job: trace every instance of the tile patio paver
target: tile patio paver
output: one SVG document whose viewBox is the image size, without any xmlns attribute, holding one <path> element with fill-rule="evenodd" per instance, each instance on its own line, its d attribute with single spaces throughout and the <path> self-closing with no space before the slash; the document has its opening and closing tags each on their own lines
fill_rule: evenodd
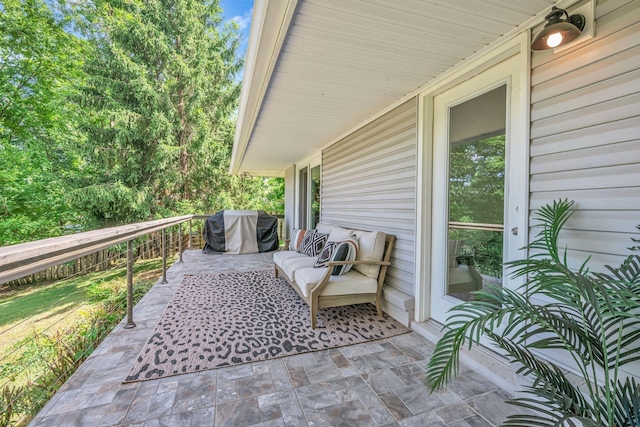
<svg viewBox="0 0 640 427">
<path fill-rule="evenodd" d="M 244 426 L 261 427 L 284 426 L 371 426 L 492 427 L 517 410 L 503 402 L 509 395 L 478 373 L 463 367 L 460 375 L 448 388 L 430 396 L 424 384 L 424 368 L 435 346 L 415 332 L 383 340 L 249 364 L 128 384 L 123 381 L 185 274 L 212 274 L 226 272 L 272 269 L 272 254 L 238 255 L 205 255 L 196 250 L 184 252 L 184 263 L 174 263 L 167 273 L 168 284 L 157 283 L 134 309 L 135 329 L 125 330 L 123 320 L 34 419 L 30 426 L 221 426 L 225 427 Z"/>
</svg>

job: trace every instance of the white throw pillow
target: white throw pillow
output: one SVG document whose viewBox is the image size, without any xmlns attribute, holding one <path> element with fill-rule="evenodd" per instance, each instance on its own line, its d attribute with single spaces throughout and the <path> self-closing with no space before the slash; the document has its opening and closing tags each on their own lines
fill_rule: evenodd
<svg viewBox="0 0 640 427">
<path fill-rule="evenodd" d="M 381 261 L 384 253 L 386 235 L 382 232 L 369 232 L 356 229 L 354 233 L 358 240 L 359 248 L 358 255 L 356 260 L 361 261 Z M 353 269 L 367 276 L 373 278 L 377 278 L 380 267 L 379 265 L 370 265 L 362 264 L 360 265 L 354 265 Z"/>
<path fill-rule="evenodd" d="M 336 226 L 334 226 L 329 235 L 328 242 L 341 242 L 346 240 L 350 238 L 354 235 L 354 230 Z"/>
</svg>

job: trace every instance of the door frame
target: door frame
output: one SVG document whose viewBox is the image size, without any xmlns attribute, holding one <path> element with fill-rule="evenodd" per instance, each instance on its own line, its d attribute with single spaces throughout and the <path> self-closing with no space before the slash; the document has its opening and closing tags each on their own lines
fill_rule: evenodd
<svg viewBox="0 0 640 427">
<path fill-rule="evenodd" d="M 516 67 L 509 73 L 514 84 L 514 90 L 509 101 L 511 113 L 508 118 L 508 138 L 514 161 L 510 166 L 513 170 L 520 170 L 520 175 L 514 181 L 510 189 L 513 195 L 505 208 L 505 215 L 511 227 L 518 227 L 518 236 L 511 235 L 510 230 L 504 230 L 510 236 L 509 245 L 510 259 L 526 257 L 526 252 L 520 249 L 528 242 L 528 221 L 529 215 L 528 196 L 529 192 L 530 88 L 530 31 L 524 31 L 481 57 L 463 66 L 456 73 L 428 88 L 419 95 L 418 110 L 418 129 L 416 185 L 416 258 L 414 275 L 415 279 L 415 321 L 422 322 L 431 318 L 431 297 L 432 257 L 431 248 L 433 236 L 432 223 L 434 209 L 438 209 L 433 200 L 434 97 L 447 91 L 512 57 L 516 57 Z M 512 281 L 510 286 L 518 286 L 521 281 Z"/>
<path fill-rule="evenodd" d="M 521 178 L 520 174 L 512 176 L 514 156 L 511 139 L 511 106 L 513 95 L 512 74 L 510 70 L 518 57 L 511 57 L 480 74 L 434 97 L 434 120 L 433 133 L 434 137 L 432 177 L 433 181 L 432 195 L 433 201 L 432 211 L 431 290 L 431 318 L 444 324 L 448 316 L 446 312 L 462 302 L 446 292 L 446 285 L 448 273 L 449 199 L 450 154 L 451 108 L 457 106 L 500 87 L 506 87 L 505 133 L 507 137 L 505 149 L 504 218 L 503 243 L 504 241 L 503 259 L 514 259 L 512 245 L 514 236 L 510 235 L 507 230 L 511 229 L 509 210 L 512 204 L 512 184 Z M 511 287 L 505 276 L 503 286 Z"/>
</svg>

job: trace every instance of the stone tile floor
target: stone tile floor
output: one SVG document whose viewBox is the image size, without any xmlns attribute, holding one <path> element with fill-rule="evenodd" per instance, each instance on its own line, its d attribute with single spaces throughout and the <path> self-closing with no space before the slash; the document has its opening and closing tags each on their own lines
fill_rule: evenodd
<svg viewBox="0 0 640 427">
<path fill-rule="evenodd" d="M 123 320 L 32 421 L 31 426 L 220 426 L 377 426 L 488 427 L 498 425 L 515 409 L 503 402 L 509 395 L 480 374 L 465 367 L 447 390 L 430 395 L 424 384 L 424 369 L 434 345 L 414 332 L 384 340 L 267 361 L 143 382 L 122 384 L 140 350 L 158 321 L 184 274 L 207 274 L 219 272 L 272 269 L 271 254 L 241 255 L 205 255 L 197 250 L 184 252 L 184 263 L 174 263 L 167 273 L 168 284 L 157 283 L 135 308 L 134 317 L 137 327 L 125 330 Z"/>
</svg>

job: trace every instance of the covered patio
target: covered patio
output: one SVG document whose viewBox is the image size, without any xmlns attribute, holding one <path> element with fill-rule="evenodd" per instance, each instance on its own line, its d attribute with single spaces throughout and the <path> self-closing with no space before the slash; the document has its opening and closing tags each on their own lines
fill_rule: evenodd
<svg viewBox="0 0 640 427">
<path fill-rule="evenodd" d="M 503 402 L 510 396 L 484 376 L 465 367 L 449 388 L 431 396 L 424 384 L 424 369 L 434 345 L 415 332 L 382 340 L 282 358 L 141 382 L 122 383 L 185 274 L 209 274 L 272 269 L 272 253 L 249 255 L 204 255 L 198 249 L 184 252 L 184 263 L 176 262 L 167 272 L 167 284 L 158 282 L 134 309 L 135 329 L 124 329 L 124 319 L 31 422 L 31 426 L 337 426 L 416 426 L 485 427 L 498 425 L 516 409 Z"/>
</svg>

